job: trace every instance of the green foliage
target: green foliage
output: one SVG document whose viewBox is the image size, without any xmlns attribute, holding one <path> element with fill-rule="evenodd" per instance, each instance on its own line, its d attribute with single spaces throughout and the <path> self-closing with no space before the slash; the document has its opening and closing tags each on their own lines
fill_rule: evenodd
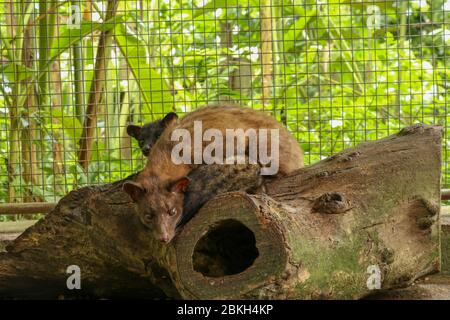
<svg viewBox="0 0 450 320">
<path fill-rule="evenodd" d="M 117 24 L 115 31 L 115 39 L 116 43 L 127 62 L 129 68 L 137 82 L 142 97 L 145 103 L 144 113 L 148 113 L 153 112 L 162 113 L 164 109 L 170 109 L 173 104 L 173 99 L 160 73 L 154 70 L 154 66 L 150 65 L 149 61 L 148 47 L 145 42 L 134 33 L 124 24 Z"/>
<path fill-rule="evenodd" d="M 139 123 L 150 121 L 173 109 L 179 112 L 188 112 L 207 103 L 228 99 L 249 107 L 273 111 L 274 116 L 285 122 L 305 151 L 307 162 L 312 163 L 363 141 L 382 138 L 414 123 L 438 124 L 444 126 L 443 187 L 450 187 L 450 152 L 448 98 L 450 31 L 448 25 L 450 10 L 450 1 L 409 1 L 406 15 L 397 1 L 326 1 L 318 5 L 316 1 L 290 0 L 273 1 L 272 31 L 261 31 L 260 1 L 143 1 L 144 11 L 133 2 L 120 2 L 118 15 L 109 21 L 103 21 L 105 2 L 94 1 L 94 21 L 82 21 L 80 29 L 71 29 L 62 22 L 46 60 L 30 68 L 22 64 L 21 53 L 24 24 L 39 29 L 38 10 L 31 5 L 20 18 L 15 38 L 11 34 L 4 6 L 0 8 L 0 89 L 2 93 L 0 100 L 0 182 L 0 202 L 8 201 L 8 187 L 19 192 L 26 187 L 44 200 L 57 200 L 73 188 L 117 180 L 139 170 L 145 162 L 135 142 L 131 151 L 127 147 L 125 127 L 128 121 Z M 99 107 L 93 158 L 86 173 L 77 163 L 77 149 L 83 126 L 75 106 L 76 91 L 73 81 L 71 46 L 79 42 L 83 50 L 84 89 L 88 93 L 92 81 L 99 31 L 113 30 L 114 38 L 108 67 L 104 100 Z M 50 106 L 41 106 L 32 117 L 39 124 L 40 136 L 38 152 L 39 166 L 43 179 L 42 185 L 31 185 L 23 179 L 23 159 L 17 157 L 13 172 L 8 175 L 5 162 L 13 145 L 10 132 L 15 129 L 19 135 L 28 125 L 23 108 L 27 90 L 35 88 L 38 81 L 55 63 L 59 64 L 60 96 L 54 79 L 49 85 Z M 272 49 L 274 74 L 270 104 L 264 107 L 261 102 L 262 90 L 261 44 L 263 32 L 271 32 L 275 42 Z M 230 87 L 230 78 L 240 67 L 229 63 L 231 58 L 246 60 L 251 66 L 251 90 L 239 90 Z M 232 44 L 228 47 L 221 42 L 224 21 L 230 23 Z M 380 26 L 371 29 L 368 21 L 374 17 L 369 4 L 378 6 Z M 68 18 L 68 7 L 60 3 L 57 12 L 61 22 Z M 17 125 L 10 121 L 12 112 L 17 112 Z M 61 151 L 60 160 L 55 149 L 58 145 Z"/>
</svg>

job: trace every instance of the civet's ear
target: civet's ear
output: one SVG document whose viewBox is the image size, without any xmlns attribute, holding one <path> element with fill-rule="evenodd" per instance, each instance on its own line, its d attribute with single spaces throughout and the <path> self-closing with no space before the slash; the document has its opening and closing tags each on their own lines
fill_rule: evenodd
<svg viewBox="0 0 450 320">
<path fill-rule="evenodd" d="M 138 139 L 139 136 L 141 132 L 142 127 L 140 126 L 130 124 L 130 125 L 127 126 L 127 133 L 128 135 L 137 139 Z"/>
<path fill-rule="evenodd" d="M 162 120 L 162 122 L 165 127 L 167 127 L 173 124 L 177 121 L 178 117 L 179 116 L 175 113 L 173 112 L 169 112 Z"/>
<path fill-rule="evenodd" d="M 190 179 L 186 177 L 184 177 L 180 179 L 173 184 L 170 189 L 173 192 L 184 192 L 186 191 L 190 181 Z"/>
<path fill-rule="evenodd" d="M 145 195 L 145 191 L 141 184 L 132 181 L 128 181 L 124 183 L 122 187 L 125 192 L 129 195 L 131 199 L 135 202 L 139 201 Z"/>
</svg>

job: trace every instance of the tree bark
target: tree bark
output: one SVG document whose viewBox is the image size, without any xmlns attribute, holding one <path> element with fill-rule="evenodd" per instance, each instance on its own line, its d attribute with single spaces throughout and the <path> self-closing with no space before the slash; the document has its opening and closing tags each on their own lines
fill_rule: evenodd
<svg viewBox="0 0 450 320">
<path fill-rule="evenodd" d="M 234 193 L 220 195 L 206 204 L 169 246 L 156 242 L 138 220 L 133 205 L 121 188 L 124 181 L 102 186 L 85 188 L 69 193 L 48 216 L 26 231 L 7 248 L 8 253 L 0 253 L 0 296 L 56 297 L 61 294 L 101 297 L 180 298 L 202 299 L 257 298 L 267 299 L 282 298 L 294 299 L 313 298 L 360 298 L 374 292 L 367 287 L 372 275 L 367 272 L 379 268 L 381 290 L 409 285 L 415 278 L 439 270 L 439 223 L 441 148 L 442 128 L 418 125 L 404 129 L 400 133 L 378 141 L 367 142 L 284 177 L 267 183 L 266 194 L 253 195 Z M 67 291 L 66 287 L 67 269 L 72 264 L 81 268 L 82 290 Z"/>
</svg>

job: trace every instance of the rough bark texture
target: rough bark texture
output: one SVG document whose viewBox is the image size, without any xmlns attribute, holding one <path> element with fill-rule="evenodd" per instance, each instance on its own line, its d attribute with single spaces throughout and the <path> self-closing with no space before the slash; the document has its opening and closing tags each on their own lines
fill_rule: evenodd
<svg viewBox="0 0 450 320">
<path fill-rule="evenodd" d="M 0 254 L 0 296 L 55 297 L 60 294 L 108 297 L 130 297 L 155 298 L 167 296 L 179 298 L 360 298 L 370 293 L 367 287 L 367 268 L 372 265 L 380 267 L 382 290 L 407 285 L 416 278 L 439 269 L 439 217 L 441 146 L 441 127 L 414 126 L 402 130 L 399 134 L 374 142 L 368 142 L 267 184 L 266 195 L 249 195 L 242 193 L 224 194 L 207 203 L 185 227 L 173 243 L 165 246 L 154 240 L 138 220 L 133 205 L 121 189 L 123 181 L 98 187 L 83 188 L 68 194 L 48 216 L 26 231 L 7 248 L 8 252 Z M 80 265 L 82 276 L 82 290 L 75 292 L 65 290 L 68 265 Z"/>
</svg>

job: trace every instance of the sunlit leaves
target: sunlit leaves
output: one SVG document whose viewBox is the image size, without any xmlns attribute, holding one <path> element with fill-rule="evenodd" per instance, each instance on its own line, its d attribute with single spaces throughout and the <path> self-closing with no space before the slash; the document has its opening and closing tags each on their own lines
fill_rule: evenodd
<svg viewBox="0 0 450 320">
<path fill-rule="evenodd" d="M 112 30 L 117 24 L 120 25 L 124 22 L 124 15 L 119 15 L 109 21 L 101 23 L 89 21 L 82 21 L 77 29 L 72 26 L 74 25 L 67 25 L 61 26 L 58 37 L 53 41 L 53 45 L 50 54 L 50 60 L 53 60 L 57 57 L 63 52 L 67 50 L 74 44 L 80 41 L 85 37 L 90 34 L 92 34 L 97 31 L 103 31 Z"/>
<path fill-rule="evenodd" d="M 115 29 L 115 40 L 123 55 L 132 73 L 138 84 L 142 98 L 144 100 L 146 109 L 144 111 L 148 113 L 155 112 L 162 112 L 164 109 L 169 110 L 173 104 L 173 98 L 160 72 L 150 65 L 150 59 L 147 46 L 144 41 L 140 40 L 138 36 L 127 30 L 126 24 L 118 24 Z"/>
</svg>

